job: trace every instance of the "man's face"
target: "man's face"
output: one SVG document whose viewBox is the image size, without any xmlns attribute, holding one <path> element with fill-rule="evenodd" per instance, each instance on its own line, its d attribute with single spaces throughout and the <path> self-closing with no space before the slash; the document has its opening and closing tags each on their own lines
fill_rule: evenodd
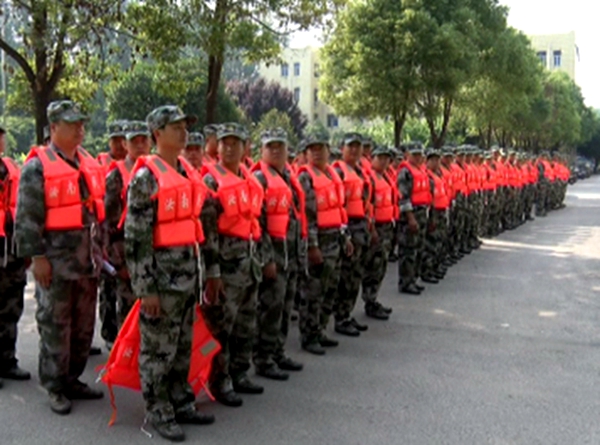
<svg viewBox="0 0 600 445">
<path fill-rule="evenodd" d="M 183 152 L 184 157 L 194 168 L 199 169 L 202 165 L 202 158 L 204 154 L 203 146 L 199 145 L 187 145 Z"/>
<path fill-rule="evenodd" d="M 351 163 L 356 163 L 361 158 L 362 154 L 362 144 L 356 141 L 349 144 L 344 145 L 342 154 L 344 161 Z"/>
<path fill-rule="evenodd" d="M 75 148 L 82 144 L 85 134 L 84 121 L 72 122 L 59 121 L 51 124 L 51 138 L 54 143 L 61 148 Z"/>
<path fill-rule="evenodd" d="M 0 155 L 3 155 L 5 151 L 5 143 L 6 145 L 5 138 L 5 133 L 1 133 L 0 131 Z"/>
<path fill-rule="evenodd" d="M 252 143 L 250 139 L 247 139 L 244 144 L 244 156 L 250 158 L 252 157 Z"/>
<path fill-rule="evenodd" d="M 363 147 L 363 155 L 369 157 L 370 157 L 372 149 L 372 146 L 369 144 L 364 144 Z"/>
<path fill-rule="evenodd" d="M 419 166 L 422 164 L 423 160 L 423 155 L 420 153 L 411 153 L 413 154 L 409 154 L 409 161 L 413 164 L 417 166 Z"/>
<path fill-rule="evenodd" d="M 123 159 L 127 154 L 126 141 L 125 137 L 116 136 L 109 139 L 109 148 L 112 159 L 119 160 Z"/>
<path fill-rule="evenodd" d="M 151 141 L 149 137 L 142 135 L 138 135 L 129 140 L 125 140 L 125 145 L 128 155 L 131 159 L 135 161 L 141 156 L 148 155 L 151 149 Z"/>
<path fill-rule="evenodd" d="M 375 156 L 372 160 L 372 165 L 373 169 L 380 173 L 385 172 L 388 168 L 391 162 L 391 160 L 390 156 L 386 155 L 380 155 L 382 154 Z"/>
<path fill-rule="evenodd" d="M 188 133 L 186 121 L 180 121 L 168 124 L 163 128 L 156 131 L 157 144 L 163 147 L 178 151 L 182 151 L 185 147 L 187 143 Z"/>
<path fill-rule="evenodd" d="M 315 165 L 319 166 L 323 166 L 327 164 L 329 157 L 329 151 L 324 144 L 314 144 L 307 147 L 306 153 L 308 162 Z"/>
<path fill-rule="evenodd" d="M 433 171 L 437 171 L 439 169 L 440 159 L 439 157 L 435 156 L 434 156 L 427 159 L 427 168 Z"/>
<path fill-rule="evenodd" d="M 218 141 L 218 153 L 221 159 L 225 164 L 232 165 L 239 164 L 243 158 L 244 150 L 244 146 L 243 141 L 239 138 L 235 136 L 228 136 L 223 138 Z"/>
<path fill-rule="evenodd" d="M 287 160 L 288 153 L 286 144 L 282 142 L 271 142 L 262 147 L 262 159 L 267 163 L 276 167 L 283 167 Z"/>
</svg>

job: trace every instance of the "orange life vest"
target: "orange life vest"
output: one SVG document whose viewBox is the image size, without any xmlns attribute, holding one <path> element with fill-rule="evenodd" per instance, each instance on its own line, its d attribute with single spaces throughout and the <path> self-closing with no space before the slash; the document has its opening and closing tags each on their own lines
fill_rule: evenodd
<svg viewBox="0 0 600 445">
<path fill-rule="evenodd" d="M 381 174 L 372 169 L 370 174 L 374 182 L 374 194 L 375 198 L 374 213 L 375 222 L 381 224 L 390 223 L 399 219 L 399 207 L 398 205 L 399 197 L 393 182 L 387 178 L 385 174 Z"/>
<path fill-rule="evenodd" d="M 290 206 L 294 212 L 298 221 L 300 222 L 302 238 L 306 238 L 308 233 L 307 227 L 305 201 L 305 193 L 294 174 L 289 175 L 293 190 L 288 185 L 280 175 L 271 167 L 263 161 L 260 161 L 253 166 L 253 171 L 260 170 L 267 181 L 267 185 L 264 198 L 266 204 L 267 220 L 267 231 L 271 237 L 282 240 L 286 239 L 290 220 Z M 298 209 L 295 205 L 293 192 L 295 192 L 299 201 Z"/>
<path fill-rule="evenodd" d="M 475 167 L 471 164 L 464 163 L 464 168 L 466 176 L 467 187 L 470 194 L 479 191 L 477 173 Z"/>
<path fill-rule="evenodd" d="M 223 235 L 248 240 L 260 240 L 261 230 L 258 219 L 261 213 L 264 194 L 263 188 L 254 176 L 244 166 L 240 165 L 243 178 L 229 171 L 219 164 L 208 164 L 203 166 L 203 174 L 210 173 L 218 185 L 217 196 L 220 201 L 223 211 L 218 219 L 218 232 Z"/>
<path fill-rule="evenodd" d="M 141 300 L 137 299 L 119 332 L 106 364 L 97 368 L 100 373 L 100 379 L 108 386 L 111 404 L 113 411 L 108 425 L 113 425 L 116 420 L 117 409 L 113 390 L 113 386 L 120 386 L 138 391 L 142 388 L 139 372 L 139 357 L 141 338 L 139 323 Z M 192 343 L 188 381 L 195 395 L 205 388 L 211 371 L 213 358 L 221 350 L 221 346 L 212 336 L 205 323 L 200 307 L 196 304 L 193 328 Z"/>
<path fill-rule="evenodd" d="M 131 175 L 125 164 L 125 159 L 120 161 L 113 161 L 110 165 L 108 169 L 107 176 L 114 170 L 118 170 L 121 176 L 123 184 L 123 188 L 121 193 L 121 197 L 124 204 L 126 203 L 127 193 L 128 186 L 131 178 Z"/>
<path fill-rule="evenodd" d="M 427 173 L 420 167 L 415 167 L 408 161 L 404 166 L 411 172 L 413 179 L 413 185 L 412 189 L 411 202 L 413 206 L 427 206 L 431 204 L 433 199 L 430 186 L 429 177 Z"/>
<path fill-rule="evenodd" d="M 79 169 L 75 169 L 64 160 L 50 147 L 32 147 L 26 162 L 35 157 L 39 158 L 43 168 L 46 215 L 45 230 L 50 231 L 75 230 L 83 229 L 83 205 L 96 214 L 97 222 L 103 222 L 105 217 L 104 199 L 105 189 L 105 171 L 91 155 L 80 146 L 77 150 L 79 161 Z M 79 179 L 82 175 L 89 192 L 89 196 L 86 201 L 82 201 Z"/>
<path fill-rule="evenodd" d="M 364 218 L 367 214 L 365 202 L 363 195 L 365 184 L 370 190 L 370 183 L 359 176 L 355 169 L 351 168 L 345 161 L 336 161 L 332 166 L 340 168 L 344 176 L 343 182 L 345 194 L 345 207 L 348 218 Z M 371 201 L 369 196 L 367 202 Z M 362 171 L 366 174 L 366 170 Z"/>
<path fill-rule="evenodd" d="M 131 172 L 132 177 L 141 167 L 147 167 L 154 176 L 158 186 L 158 191 L 153 198 L 157 200 L 157 212 L 153 236 L 153 247 L 158 248 L 166 248 L 202 244 L 205 239 L 203 230 L 199 218 L 208 191 L 199 173 L 182 156 L 178 158 L 186 173 L 187 179 L 157 155 L 139 156 Z"/>
<path fill-rule="evenodd" d="M 453 185 L 454 192 L 455 196 L 460 192 L 462 194 L 466 196 L 470 193 L 467 186 L 465 170 L 459 165 L 456 163 L 452 163 L 451 166 Z"/>
<path fill-rule="evenodd" d="M 20 171 L 18 165 L 10 158 L 4 156 L 0 162 L 3 162 L 7 170 L 7 175 L 3 182 L 0 185 L 0 237 L 6 237 L 6 227 L 7 217 L 9 213 L 14 224 L 15 219 L 18 191 L 18 187 L 20 176 Z"/>
<path fill-rule="evenodd" d="M 483 166 L 484 175 L 483 180 L 482 189 L 488 191 L 492 191 L 496 189 L 497 181 L 497 176 L 495 171 L 489 163 L 485 163 Z"/>
<path fill-rule="evenodd" d="M 443 177 L 442 177 L 430 170 L 428 170 L 428 176 L 433 179 L 434 183 L 433 204 L 434 209 L 439 210 L 447 210 L 450 206 L 450 200 Z"/>
<path fill-rule="evenodd" d="M 317 205 L 317 226 L 322 229 L 333 228 L 338 228 L 347 223 L 347 216 L 344 207 L 344 186 L 339 176 L 332 167 L 328 165 L 325 173 L 315 167 L 308 165 L 302 165 L 299 170 L 299 174 L 306 171 L 311 177 L 316 197 Z"/>
<path fill-rule="evenodd" d="M 542 162 L 544 166 L 544 175 L 550 182 L 554 182 L 556 178 L 555 173 L 553 167 L 550 163 L 549 161 L 543 160 Z"/>
</svg>

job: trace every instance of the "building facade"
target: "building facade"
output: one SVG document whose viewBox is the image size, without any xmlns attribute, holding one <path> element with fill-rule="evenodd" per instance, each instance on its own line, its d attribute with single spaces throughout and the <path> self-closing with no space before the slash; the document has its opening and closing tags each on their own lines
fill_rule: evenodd
<svg viewBox="0 0 600 445">
<path fill-rule="evenodd" d="M 535 51 L 540 61 L 546 69 L 551 71 L 556 70 L 562 71 L 566 73 L 575 81 L 575 76 L 576 64 L 578 57 L 578 51 L 575 38 L 575 32 L 571 32 L 566 34 L 540 35 L 536 35 L 528 36 Z"/>
<path fill-rule="evenodd" d="M 354 126 L 354 121 L 337 116 L 332 108 L 319 100 L 318 90 L 320 70 L 319 65 L 319 49 L 310 47 L 296 49 L 292 48 L 283 48 L 281 56 L 282 64 L 260 64 L 258 70 L 260 75 L 268 81 L 273 81 L 292 91 L 300 109 L 308 118 L 309 123 L 319 122 L 332 132 L 348 129 Z"/>
</svg>

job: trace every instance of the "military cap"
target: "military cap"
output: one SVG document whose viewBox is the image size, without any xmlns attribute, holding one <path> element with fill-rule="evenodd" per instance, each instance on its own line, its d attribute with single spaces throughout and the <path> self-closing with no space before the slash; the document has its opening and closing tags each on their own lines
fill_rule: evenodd
<svg viewBox="0 0 600 445">
<path fill-rule="evenodd" d="M 137 136 L 144 136 L 149 137 L 150 135 L 149 131 L 148 126 L 145 121 L 130 121 L 125 123 L 123 127 L 123 132 L 125 137 L 129 140 L 133 139 Z"/>
<path fill-rule="evenodd" d="M 362 143 L 364 145 L 373 146 L 373 139 L 371 137 L 365 136 L 364 138 L 363 136 Z"/>
<path fill-rule="evenodd" d="M 329 139 L 326 135 L 319 132 L 311 132 L 306 134 L 304 138 L 301 142 L 298 148 L 300 152 L 306 151 L 307 148 L 312 145 L 323 144 L 329 146 Z"/>
<path fill-rule="evenodd" d="M 371 154 L 373 157 L 381 155 L 386 155 L 392 157 L 394 156 L 394 154 L 391 150 L 391 149 L 385 146 L 381 145 L 378 146 L 377 146 L 372 150 Z"/>
<path fill-rule="evenodd" d="M 453 147 L 449 146 L 443 146 L 441 150 L 441 156 L 454 156 L 454 151 Z"/>
<path fill-rule="evenodd" d="M 262 132 L 261 137 L 261 143 L 265 146 L 273 142 L 279 142 L 287 145 L 287 133 L 283 128 L 278 127 L 278 128 L 269 129 Z"/>
<path fill-rule="evenodd" d="M 363 139 L 362 135 L 356 132 L 352 132 L 348 133 L 345 133 L 342 140 L 344 145 L 349 145 L 354 142 L 358 142 L 362 144 L 363 143 Z"/>
<path fill-rule="evenodd" d="M 69 100 L 63 100 L 61 101 L 54 101 L 49 104 L 47 108 L 47 118 L 50 123 L 55 123 L 61 121 L 71 123 L 83 121 L 88 121 L 89 117 L 83 112 L 78 104 Z"/>
<path fill-rule="evenodd" d="M 193 125 L 197 121 L 197 117 L 193 115 L 186 115 L 179 107 L 172 105 L 164 105 L 155 109 L 147 116 L 146 121 L 150 131 L 152 132 L 158 129 L 164 128 L 166 125 L 184 121 L 189 125 Z"/>
<path fill-rule="evenodd" d="M 288 145 L 288 159 L 295 159 L 296 157 L 296 153 L 295 149 L 292 148 L 294 147 L 289 147 Z"/>
<path fill-rule="evenodd" d="M 424 148 L 422 144 L 418 142 L 416 143 L 412 142 L 408 144 L 408 150 L 410 154 L 423 154 L 424 152 Z"/>
<path fill-rule="evenodd" d="M 232 136 L 236 137 L 245 142 L 247 136 L 247 132 L 241 124 L 235 123 L 222 123 L 217 128 L 217 139 L 221 140 L 227 137 Z"/>
<path fill-rule="evenodd" d="M 188 136 L 188 139 L 187 146 L 203 146 L 204 144 L 204 137 L 202 133 L 198 132 L 190 132 Z"/>
<path fill-rule="evenodd" d="M 210 135 L 216 135 L 218 129 L 218 125 L 213 124 L 209 124 L 205 126 L 204 125 L 203 131 L 204 137 L 208 137 Z"/>
<path fill-rule="evenodd" d="M 432 157 L 439 157 L 441 156 L 441 152 L 440 151 L 433 148 L 428 148 L 425 153 L 427 158 L 428 159 Z"/>
<path fill-rule="evenodd" d="M 125 137 L 125 127 L 129 121 L 120 119 L 115 121 L 110 122 L 107 126 L 109 135 L 109 138 L 118 137 Z"/>
</svg>

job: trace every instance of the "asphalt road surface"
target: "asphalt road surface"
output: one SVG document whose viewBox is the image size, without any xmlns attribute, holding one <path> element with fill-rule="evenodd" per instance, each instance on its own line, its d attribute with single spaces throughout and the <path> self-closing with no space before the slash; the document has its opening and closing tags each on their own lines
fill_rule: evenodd
<svg viewBox="0 0 600 445">
<path fill-rule="evenodd" d="M 289 355 L 306 363 L 304 372 L 294 374 L 287 383 L 255 378 L 267 387 L 264 396 L 244 396 L 244 407 L 235 409 L 205 402 L 203 408 L 218 416 L 215 425 L 204 427 L 185 426 L 188 442 L 209 445 L 249 444 L 285 445 L 452 444 L 600 444 L 600 189 L 600 178 L 596 177 L 570 187 L 566 208 L 494 239 L 453 267 L 442 284 L 429 286 L 423 296 L 411 297 L 396 293 L 396 264 L 391 265 L 380 300 L 395 310 L 389 322 L 367 321 L 370 329 L 359 338 L 339 338 L 342 345 L 319 358 L 300 351 L 296 328 L 288 346 Z M 19 356 L 23 367 L 35 373 L 31 382 L 6 382 L 0 393 L 0 445 L 109 444 L 139 444 L 166 443 L 159 437 L 148 438 L 140 429 L 145 414 L 140 393 L 117 390 L 118 420 L 112 428 L 107 426 L 111 411 L 107 397 L 103 401 L 75 402 L 72 414 L 63 418 L 52 413 L 37 380 L 37 333 L 33 316 L 32 286 L 27 289 L 26 313 L 20 325 Z M 91 358 L 84 379 L 91 383 L 96 379 L 94 368 L 106 360 L 105 355 Z M 355 313 L 360 321 L 367 320 L 360 306 Z"/>
</svg>

